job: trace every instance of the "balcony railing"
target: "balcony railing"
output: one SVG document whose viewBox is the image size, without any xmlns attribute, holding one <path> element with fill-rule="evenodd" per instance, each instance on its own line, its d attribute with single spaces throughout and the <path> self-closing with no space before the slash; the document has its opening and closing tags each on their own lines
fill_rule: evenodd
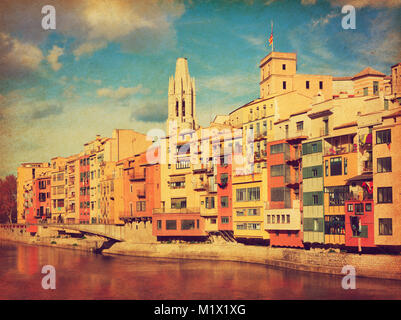
<svg viewBox="0 0 401 320">
<path fill-rule="evenodd" d="M 146 198 L 146 190 L 137 190 L 137 197 L 140 198 Z"/>
<path fill-rule="evenodd" d="M 198 191 L 201 190 L 207 190 L 208 188 L 208 184 L 207 182 L 197 181 L 193 183 L 193 189 Z"/>
<path fill-rule="evenodd" d="M 146 176 L 145 171 L 141 172 L 136 172 L 128 174 L 129 180 L 134 181 L 139 181 L 146 180 Z"/>
<path fill-rule="evenodd" d="M 344 154 L 353 152 L 357 152 L 357 145 L 355 144 L 346 144 L 348 145 L 343 145 L 339 147 L 333 147 L 335 146 L 327 147 L 324 150 L 324 154 L 325 156 L 336 155 Z"/>
</svg>

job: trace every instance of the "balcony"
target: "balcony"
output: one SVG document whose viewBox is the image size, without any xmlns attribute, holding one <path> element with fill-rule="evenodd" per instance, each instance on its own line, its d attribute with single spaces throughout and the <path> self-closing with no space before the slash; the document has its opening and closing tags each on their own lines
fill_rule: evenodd
<svg viewBox="0 0 401 320">
<path fill-rule="evenodd" d="M 204 191 L 208 189 L 208 183 L 206 182 L 201 181 L 197 181 L 193 183 L 193 189 L 196 191 Z"/>
<path fill-rule="evenodd" d="M 137 197 L 140 198 L 146 198 L 146 190 L 142 189 L 138 189 L 140 190 L 137 190 Z"/>
<path fill-rule="evenodd" d="M 365 191 L 359 193 L 349 192 L 347 196 L 348 196 L 348 199 L 345 201 L 360 201 L 373 200 L 373 193 L 369 194 L 369 193 Z"/>
<path fill-rule="evenodd" d="M 324 148 L 324 156 L 340 155 L 343 154 L 357 152 L 358 149 L 356 144 L 347 144 L 337 147 L 332 146 Z"/>
<path fill-rule="evenodd" d="M 254 139 L 256 141 L 262 140 L 265 139 L 266 135 L 267 137 L 267 132 L 265 131 L 261 133 L 256 133 Z"/>
<path fill-rule="evenodd" d="M 141 171 L 143 172 L 135 172 L 128 174 L 128 177 L 130 181 L 145 181 L 146 179 L 146 175 L 145 171 Z"/>
<path fill-rule="evenodd" d="M 157 208 L 153 209 L 153 214 L 199 214 L 200 212 L 199 208 Z"/>
</svg>

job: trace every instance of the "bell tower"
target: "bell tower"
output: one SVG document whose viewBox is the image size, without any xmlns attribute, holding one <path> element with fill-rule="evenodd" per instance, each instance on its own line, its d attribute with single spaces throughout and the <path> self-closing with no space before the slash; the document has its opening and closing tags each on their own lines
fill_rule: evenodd
<svg viewBox="0 0 401 320">
<path fill-rule="evenodd" d="M 177 58 L 176 65 L 175 76 L 171 76 L 169 80 L 168 99 L 168 108 L 167 131 L 169 134 L 169 127 L 172 122 L 175 121 L 179 131 L 184 130 L 197 130 L 196 112 L 195 109 L 196 102 L 195 79 L 190 77 L 188 69 L 188 63 L 186 58 Z"/>
</svg>

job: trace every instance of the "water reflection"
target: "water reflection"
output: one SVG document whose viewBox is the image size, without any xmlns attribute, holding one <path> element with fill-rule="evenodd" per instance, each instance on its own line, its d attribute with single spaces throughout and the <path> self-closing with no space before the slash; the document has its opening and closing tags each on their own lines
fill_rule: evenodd
<svg viewBox="0 0 401 320">
<path fill-rule="evenodd" d="M 341 277 L 307 273 L 290 270 L 272 268 L 262 265 L 242 263 L 211 261 L 156 259 L 119 256 L 115 257 L 94 255 L 87 253 L 54 248 L 29 246 L 0 241 L 0 299 L 204 299 L 401 299 L 401 281 L 369 279 L 357 279 L 357 290 L 342 290 L 341 285 Z M 41 268 L 48 263 L 56 268 L 56 290 L 44 290 L 41 286 L 42 275 Z"/>
</svg>

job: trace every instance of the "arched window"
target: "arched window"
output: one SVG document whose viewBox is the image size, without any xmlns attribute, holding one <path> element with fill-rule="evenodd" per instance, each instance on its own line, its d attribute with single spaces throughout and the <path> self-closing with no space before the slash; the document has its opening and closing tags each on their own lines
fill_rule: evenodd
<svg viewBox="0 0 401 320">
<path fill-rule="evenodd" d="M 182 100 L 182 115 L 184 118 L 185 114 L 185 100 Z"/>
<path fill-rule="evenodd" d="M 176 102 L 176 115 L 178 118 L 179 110 L 179 105 L 177 100 Z"/>
</svg>

